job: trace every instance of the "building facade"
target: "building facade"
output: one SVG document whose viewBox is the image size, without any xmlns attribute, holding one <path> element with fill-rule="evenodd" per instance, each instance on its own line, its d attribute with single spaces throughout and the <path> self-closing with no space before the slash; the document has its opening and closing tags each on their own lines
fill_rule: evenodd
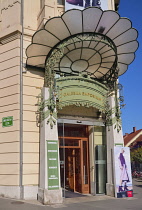
<svg viewBox="0 0 142 210">
<path fill-rule="evenodd" d="M 142 129 L 138 130 L 137 131 L 136 127 L 133 127 L 133 132 L 129 133 L 125 133 L 124 138 L 124 145 L 130 147 L 132 149 L 137 149 L 137 148 L 142 146 Z"/>
<path fill-rule="evenodd" d="M 124 140 L 124 144 L 126 147 L 130 147 L 130 151 L 132 152 L 142 147 L 142 129 L 137 130 L 136 127 L 133 127 L 133 132 L 129 133 L 125 133 L 124 137 L 123 135 Z M 142 164 L 138 161 L 132 161 L 131 159 L 132 172 L 133 170 L 133 172 L 137 170 L 138 172 L 142 170 Z"/>
<path fill-rule="evenodd" d="M 6 197 L 28 199 L 38 199 L 45 204 L 56 203 L 61 203 L 62 199 L 65 195 L 65 189 L 85 194 L 101 194 L 114 195 L 113 164 L 113 146 L 121 144 L 123 147 L 123 138 L 120 120 L 120 112 L 118 84 L 118 76 L 122 74 L 127 70 L 127 66 L 134 60 L 134 53 L 137 48 L 137 34 L 136 30 L 131 28 L 131 21 L 122 18 L 115 12 L 115 8 L 119 5 L 119 1 L 106 0 L 107 10 L 106 12 L 97 7 L 88 8 L 85 10 L 75 10 L 65 11 L 65 2 L 57 0 L 0 0 L 0 92 L 0 116 L 1 120 L 0 124 L 0 194 Z"/>
</svg>

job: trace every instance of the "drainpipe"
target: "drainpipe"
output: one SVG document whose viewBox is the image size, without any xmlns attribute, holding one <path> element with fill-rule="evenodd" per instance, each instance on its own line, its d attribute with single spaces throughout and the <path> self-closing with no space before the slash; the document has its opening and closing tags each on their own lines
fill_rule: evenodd
<svg viewBox="0 0 142 210">
<path fill-rule="evenodd" d="M 21 0 L 21 12 L 20 23 L 22 27 L 22 30 L 20 38 L 20 176 L 19 180 L 20 192 L 20 199 L 23 199 L 24 198 L 23 187 L 23 35 L 24 31 L 23 20 L 24 14 L 23 16 L 24 11 L 23 6 L 24 0 Z"/>
</svg>

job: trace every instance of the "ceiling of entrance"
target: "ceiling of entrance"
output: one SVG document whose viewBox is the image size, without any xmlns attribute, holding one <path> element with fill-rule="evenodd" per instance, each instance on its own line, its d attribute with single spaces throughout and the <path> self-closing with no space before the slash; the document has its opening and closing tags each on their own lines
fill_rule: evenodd
<svg viewBox="0 0 142 210">
<path fill-rule="evenodd" d="M 39 67 L 44 68 L 49 59 L 55 60 L 55 56 L 58 57 L 58 51 L 62 51 L 62 55 L 59 59 L 54 66 L 54 70 L 59 73 L 67 73 L 73 75 L 82 72 L 85 74 L 90 74 L 91 77 L 99 79 L 107 75 L 111 75 L 110 70 L 115 69 L 118 67 L 120 76 L 127 70 L 129 64 L 134 60 L 135 56 L 135 52 L 138 47 L 137 37 L 138 35 L 137 30 L 133 28 L 130 20 L 126 18 L 121 18 L 117 12 L 113 11 L 103 11 L 99 8 L 93 7 L 92 8 L 88 8 L 82 11 L 73 9 L 66 12 L 60 17 L 55 17 L 46 22 L 44 29 L 39 30 L 34 34 L 32 39 L 32 43 L 27 49 L 27 65 Z"/>
</svg>

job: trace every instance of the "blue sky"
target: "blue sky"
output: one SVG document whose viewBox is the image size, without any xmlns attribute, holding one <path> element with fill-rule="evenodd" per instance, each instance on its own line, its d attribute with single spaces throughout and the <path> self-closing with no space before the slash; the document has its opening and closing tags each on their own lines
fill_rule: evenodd
<svg viewBox="0 0 142 210">
<path fill-rule="evenodd" d="M 123 134 L 132 132 L 134 126 L 138 131 L 138 129 L 142 129 L 142 45 L 141 47 L 142 39 L 142 0 L 120 0 L 119 13 L 121 17 L 125 17 L 129 18 L 132 22 L 132 27 L 136 28 L 138 30 L 139 36 L 138 35 L 139 46 L 138 50 L 136 52 L 136 57 L 132 64 L 130 64 L 127 71 L 124 75 L 120 76 L 119 81 L 123 86 L 123 90 L 124 102 L 126 105 L 122 110 L 122 120 Z"/>
</svg>

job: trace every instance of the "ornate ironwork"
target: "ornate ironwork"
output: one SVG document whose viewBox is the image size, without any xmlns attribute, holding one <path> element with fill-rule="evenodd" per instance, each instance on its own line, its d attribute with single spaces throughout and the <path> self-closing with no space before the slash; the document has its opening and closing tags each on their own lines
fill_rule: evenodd
<svg viewBox="0 0 142 210">
<path fill-rule="evenodd" d="M 60 48 L 62 49 L 57 50 L 54 52 L 52 52 L 50 59 L 47 60 L 45 70 L 45 75 L 44 86 L 47 87 L 51 88 L 52 90 L 54 83 L 55 74 L 54 72 L 54 68 L 57 62 L 59 62 L 61 57 L 63 56 L 64 48 Z"/>
<path fill-rule="evenodd" d="M 57 109 L 61 109 L 65 106 L 70 105 L 80 106 L 91 107 L 91 106 L 98 107 L 98 109 L 101 113 L 105 114 L 105 122 L 104 122 L 108 128 L 108 130 L 110 126 L 114 126 L 115 130 L 116 128 L 118 133 L 121 129 L 121 111 L 120 111 L 123 106 L 120 104 L 121 100 L 122 98 L 124 102 L 122 95 L 119 95 L 119 92 L 121 85 L 116 83 L 114 89 L 107 89 L 109 90 L 104 93 L 103 88 L 105 88 L 106 87 L 102 84 L 101 83 L 99 86 L 99 82 L 95 81 L 96 85 L 97 85 L 98 82 L 98 90 L 100 93 L 101 91 L 104 96 L 104 102 L 103 100 L 104 107 L 103 109 L 95 104 L 94 106 L 93 103 L 84 101 L 74 101 L 66 102 L 65 105 L 61 104 L 60 103 L 61 98 L 60 97 L 60 93 L 59 95 L 60 88 L 62 89 L 62 85 L 61 87 L 58 81 L 57 84 L 59 85 L 59 89 L 58 90 L 55 83 L 55 79 L 54 78 L 53 89 L 51 89 L 50 96 L 48 100 L 44 100 L 42 95 L 40 94 L 38 97 L 38 105 L 37 118 L 38 124 L 42 121 L 46 119 L 47 119 L 47 124 L 49 123 L 51 128 L 51 130 L 56 123 L 57 117 Z M 76 80 L 86 81 L 92 85 L 93 84 L 94 84 L 94 81 L 89 78 L 84 78 L 83 76 L 80 76 L 76 77 L 68 77 L 68 81 L 72 79 L 78 81 Z M 113 96 L 114 94 L 115 102 L 115 106 L 111 108 L 108 99 L 110 95 L 111 97 L 111 92 Z M 61 80 L 66 80 L 67 79 L 63 77 L 58 80 L 62 83 L 63 81 Z M 56 99 L 58 93 L 58 101 L 56 104 Z M 48 110 L 44 111 L 46 107 L 47 109 Z M 66 83 L 68 84 L 67 86 L 70 84 Z"/>
<path fill-rule="evenodd" d="M 120 131 L 122 127 L 121 114 L 121 108 L 122 108 L 126 105 L 121 103 L 125 102 L 124 101 L 124 98 L 120 92 L 121 90 L 122 92 L 122 88 L 123 88 L 121 84 L 117 84 L 117 83 L 116 81 L 113 89 L 114 90 L 110 89 L 109 94 L 113 91 L 112 95 L 113 93 L 115 100 L 115 106 L 112 108 L 111 109 L 108 101 L 107 99 L 106 106 L 106 111 L 105 109 L 106 117 L 106 124 L 108 127 L 109 130 L 109 126 L 113 126 L 114 124 L 114 129 L 117 129 L 117 133 L 118 132 Z"/>
<path fill-rule="evenodd" d="M 45 100 L 44 101 L 44 97 L 40 94 L 38 97 L 38 101 L 37 106 L 38 104 L 38 109 L 36 113 L 37 115 L 37 125 L 39 125 L 43 120 L 47 119 L 47 124 L 51 123 L 50 124 L 51 129 L 54 127 L 52 126 L 56 124 L 57 116 L 56 101 L 55 97 L 56 99 L 56 90 L 55 92 L 51 92 L 50 88 L 49 91 L 49 99 Z"/>
<path fill-rule="evenodd" d="M 40 121 L 41 121 L 47 118 L 47 125 L 49 122 L 52 129 L 54 124 L 56 124 L 57 114 L 55 92 L 57 96 L 57 93 L 56 87 L 55 80 L 56 82 L 54 69 L 56 64 L 56 63 L 60 62 L 61 59 L 64 54 L 64 50 L 66 46 L 67 47 L 71 44 L 78 42 L 95 40 L 95 41 L 104 43 L 111 47 L 115 53 L 117 55 L 117 53 L 116 48 L 113 42 L 107 37 L 101 34 L 91 33 L 83 33 L 85 34 L 80 34 L 72 36 L 56 45 L 51 51 L 48 56 L 46 61 L 45 76 L 45 81 L 44 86 L 49 88 L 50 95 L 48 100 L 46 101 L 41 100 L 38 111 L 40 114 Z M 123 107 L 119 105 L 122 100 L 122 96 L 118 99 L 117 93 L 118 91 L 117 81 L 118 75 L 117 60 L 117 56 L 116 57 L 114 63 L 112 67 L 107 74 L 102 77 L 100 81 L 109 89 L 108 94 L 105 98 L 106 99 L 112 90 L 115 94 L 115 107 L 112 108 L 111 109 L 107 100 L 104 101 L 105 107 L 104 109 L 100 109 L 98 106 L 98 108 L 101 112 L 105 114 L 106 118 L 106 124 L 109 128 L 109 126 L 114 125 L 114 128 L 117 128 L 118 133 L 120 131 L 121 127 L 120 108 Z M 73 104 L 77 106 L 84 106 L 89 107 L 94 105 L 92 104 L 91 104 L 86 101 L 73 101 L 69 103 L 67 102 L 66 101 L 65 106 Z M 83 71 L 81 74 L 80 72 L 78 77 L 74 77 L 74 79 L 80 77 L 80 79 L 85 79 L 86 75 L 83 75 Z M 92 77 L 91 79 L 89 74 L 88 73 L 87 77 L 90 81 L 89 82 L 94 81 Z M 63 107 L 63 104 L 58 103 L 58 107 L 59 109 Z M 45 112 L 43 111 L 45 107 L 45 106 L 49 109 Z M 71 78 L 69 77 L 65 77 L 69 79 Z M 113 117 L 111 116 L 116 115 Z M 62 73 L 61 71 L 60 74 Z M 96 108 L 96 103 L 95 106 Z"/>
<path fill-rule="evenodd" d="M 105 81 L 112 86 L 111 84 L 115 82 L 118 77 L 117 60 L 117 50 L 115 45 L 111 39 L 106 36 L 102 34 L 91 32 L 86 32 L 88 33 L 83 33 L 74 35 L 70 37 L 69 37 L 56 45 L 54 48 L 52 48 L 46 60 L 45 75 L 45 82 L 44 86 L 46 87 L 50 87 L 54 77 L 55 65 L 60 62 L 61 58 L 63 57 L 65 52 L 64 53 L 65 48 L 68 48 L 72 43 L 75 47 L 75 44 L 81 42 L 85 41 L 89 42 L 94 41 L 97 43 L 101 42 L 102 43 L 110 47 L 110 49 L 112 49 L 115 55 L 115 60 L 113 64 L 112 68 L 109 69 L 108 73 L 101 78 L 100 81 L 105 82 Z M 71 73 L 64 72 L 65 74 L 70 75 L 79 75 L 79 72 L 75 71 Z M 59 73 L 59 74 L 63 73 L 58 70 L 55 71 Z M 91 79 L 97 79 L 95 78 L 91 77 L 93 78 Z"/>
</svg>

